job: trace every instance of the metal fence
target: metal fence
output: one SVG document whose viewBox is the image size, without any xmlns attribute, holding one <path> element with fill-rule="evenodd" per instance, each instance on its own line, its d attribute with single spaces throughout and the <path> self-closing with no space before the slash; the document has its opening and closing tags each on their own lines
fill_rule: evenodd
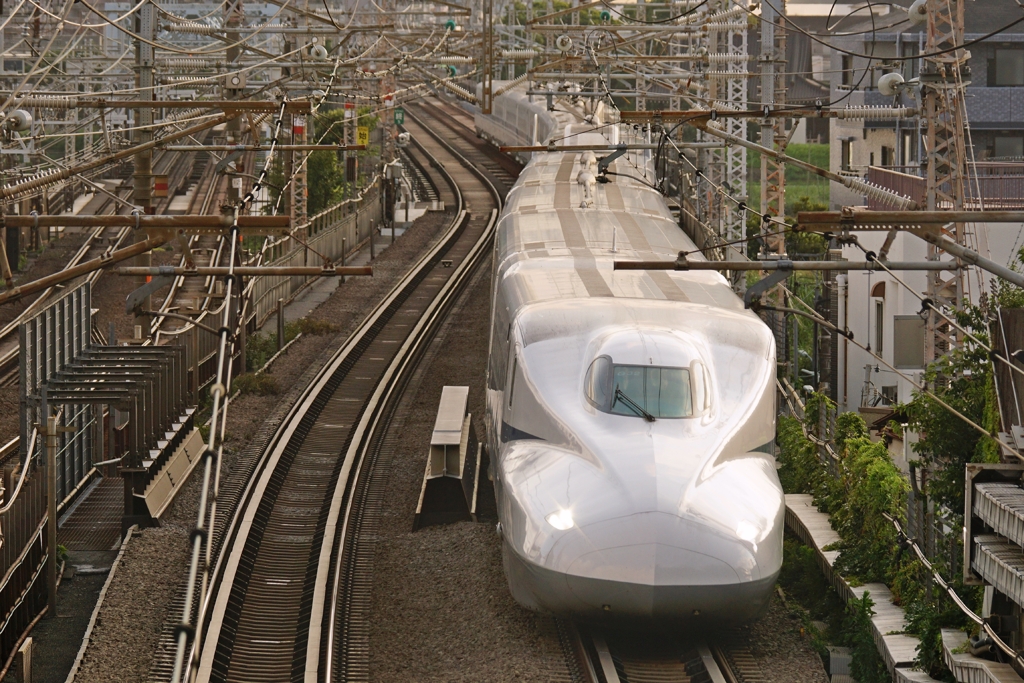
<svg viewBox="0 0 1024 683">
<path fill-rule="evenodd" d="M 381 210 L 377 186 L 371 186 L 362 196 L 357 209 L 353 210 L 351 202 L 343 202 L 313 216 L 305 226 L 308 246 L 298 245 L 287 253 L 279 256 L 274 252 L 285 244 L 270 246 L 272 257 L 266 265 L 277 266 L 300 266 L 321 265 L 324 257 L 338 263 L 355 253 L 370 237 L 375 225 L 381 221 Z M 315 278 L 304 276 L 263 276 L 252 279 L 249 290 L 250 302 L 249 310 L 255 319 L 254 327 L 260 327 L 276 310 L 278 298 L 288 303 L 304 288 L 313 282 Z"/>
<path fill-rule="evenodd" d="M 20 431 L 21 457 L 26 458 L 29 451 L 39 437 L 36 426 L 44 423 L 48 415 L 46 388 L 64 369 L 67 365 L 82 354 L 91 344 L 92 315 L 91 310 L 91 283 L 85 282 L 62 297 L 19 326 L 20 342 Z M 91 405 L 70 404 L 60 412 L 57 463 L 57 489 L 60 500 L 70 494 L 91 469 L 92 430 L 87 427 L 93 424 L 95 412 Z"/>
</svg>

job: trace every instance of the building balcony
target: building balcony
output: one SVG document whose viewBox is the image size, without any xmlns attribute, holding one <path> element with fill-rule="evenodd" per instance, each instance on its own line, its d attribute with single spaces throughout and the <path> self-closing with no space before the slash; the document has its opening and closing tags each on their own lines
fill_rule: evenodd
<svg viewBox="0 0 1024 683">
<path fill-rule="evenodd" d="M 1024 163 L 977 162 L 969 165 L 968 177 L 964 179 L 965 189 L 964 210 L 989 209 L 1024 209 Z M 914 200 L 922 208 L 926 207 L 927 183 L 923 170 L 918 166 L 870 166 L 867 172 L 867 181 Z M 872 209 L 892 208 L 869 198 L 867 206 Z M 938 209 L 950 209 L 948 202 L 940 202 Z M 948 186 L 942 190 L 949 191 Z"/>
</svg>

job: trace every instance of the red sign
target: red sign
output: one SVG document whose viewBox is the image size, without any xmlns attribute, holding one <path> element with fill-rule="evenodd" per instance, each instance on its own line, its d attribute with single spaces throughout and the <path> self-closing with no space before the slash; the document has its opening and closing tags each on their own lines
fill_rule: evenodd
<svg viewBox="0 0 1024 683">
<path fill-rule="evenodd" d="M 153 196 L 158 198 L 167 197 L 169 189 L 168 177 L 165 175 L 154 176 Z"/>
</svg>

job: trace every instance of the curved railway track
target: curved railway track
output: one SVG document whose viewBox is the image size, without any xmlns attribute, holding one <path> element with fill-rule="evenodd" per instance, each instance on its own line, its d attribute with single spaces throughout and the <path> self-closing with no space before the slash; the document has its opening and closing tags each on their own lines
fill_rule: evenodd
<svg viewBox="0 0 1024 683">
<path fill-rule="evenodd" d="M 311 383 L 269 445 L 230 523 L 214 569 L 212 606 L 200 620 L 202 644 L 199 679 L 203 681 L 366 680 L 368 661 L 364 621 L 369 588 L 369 565 L 376 519 L 379 476 L 374 467 L 378 446 L 403 388 L 426 347 L 476 266 L 489 256 L 488 248 L 503 194 L 473 169 L 473 163 L 431 137 L 414 119 L 408 125 L 423 152 L 436 159 L 435 173 L 444 177 L 438 188 L 447 206 L 455 207 L 454 218 L 443 237 L 370 315 Z"/>
</svg>

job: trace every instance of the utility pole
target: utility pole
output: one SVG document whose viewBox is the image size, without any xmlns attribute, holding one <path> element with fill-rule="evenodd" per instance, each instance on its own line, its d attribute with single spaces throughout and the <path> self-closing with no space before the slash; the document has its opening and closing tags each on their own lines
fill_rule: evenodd
<svg viewBox="0 0 1024 683">
<path fill-rule="evenodd" d="M 138 13 L 136 20 L 136 32 L 144 40 L 136 39 L 136 84 L 139 89 L 139 98 L 143 100 L 154 100 L 154 50 L 152 44 L 155 33 L 156 10 L 152 2 L 145 2 Z M 153 214 L 152 197 L 152 149 L 146 149 L 134 155 L 134 169 L 132 203 L 140 213 Z M 139 130 L 135 131 L 138 144 L 144 144 L 152 141 L 153 107 L 145 107 L 135 110 L 135 123 Z M 136 257 L 135 262 L 138 266 L 149 267 L 153 261 L 148 251 Z M 149 317 L 145 315 L 137 315 L 133 323 L 148 333 Z M 139 231 L 134 238 L 137 243 L 148 239 L 148 235 Z M 142 306 L 143 310 L 152 310 L 151 298 L 147 296 Z M 137 285 L 143 287 L 150 278 L 140 275 Z"/>
<path fill-rule="evenodd" d="M 493 9 L 493 0 L 485 0 L 483 6 L 483 59 L 482 92 L 481 110 L 484 115 L 492 114 L 492 84 L 494 60 Z"/>
<path fill-rule="evenodd" d="M 226 64 L 237 64 L 242 52 L 241 48 L 237 44 L 241 37 L 238 30 L 242 24 L 244 7 L 241 0 L 230 0 L 225 9 L 225 20 L 226 38 L 230 46 L 226 51 Z M 226 122 L 225 130 L 229 144 L 240 144 L 241 120 L 238 116 Z M 238 99 L 245 86 L 244 76 L 237 84 L 226 80 L 222 86 L 225 99 L 229 100 Z M 227 190 L 227 199 L 229 204 L 234 204 L 240 197 L 241 176 L 236 176 L 232 181 Z M 236 164 L 236 168 L 242 165 L 241 159 Z M 253 140 L 254 144 L 258 144 L 259 140 Z"/>
<path fill-rule="evenodd" d="M 785 35 L 780 26 L 780 12 L 785 12 L 784 0 L 779 0 L 778 10 L 773 3 L 763 3 L 760 26 L 760 44 L 761 95 L 762 109 L 766 112 L 773 111 L 785 103 L 785 76 L 777 74 L 776 65 L 785 61 Z M 785 216 L 785 164 L 762 154 L 761 163 L 760 207 L 762 215 L 783 220 Z M 785 119 L 781 117 L 767 116 L 761 122 L 761 145 L 767 148 L 786 151 Z M 761 234 L 764 241 L 763 256 L 783 257 L 786 253 L 784 236 L 771 234 L 779 232 L 778 225 L 770 222 L 761 222 Z M 768 323 L 774 332 L 779 360 L 787 360 L 787 337 L 784 317 L 776 311 L 768 314 Z M 777 306 L 784 306 L 784 296 L 781 287 L 776 287 L 771 297 Z"/>
<path fill-rule="evenodd" d="M 966 66 L 968 53 L 963 49 L 925 58 L 920 80 L 923 88 L 927 143 L 926 210 L 964 210 L 966 166 L 964 96 L 965 79 L 970 76 Z M 930 0 L 927 4 L 927 31 L 925 52 L 929 54 L 942 51 L 964 43 L 964 0 Z M 924 360 L 927 365 L 946 354 L 956 344 L 956 330 L 938 316 L 933 309 L 929 309 L 926 325 Z M 927 277 L 927 296 L 938 305 L 961 309 L 964 301 L 964 278 L 959 270 L 950 275 L 935 273 Z M 942 234 L 960 245 L 965 244 L 964 223 L 952 223 L 942 228 Z M 944 252 L 929 243 L 927 256 L 928 260 L 938 260 Z"/>
</svg>

